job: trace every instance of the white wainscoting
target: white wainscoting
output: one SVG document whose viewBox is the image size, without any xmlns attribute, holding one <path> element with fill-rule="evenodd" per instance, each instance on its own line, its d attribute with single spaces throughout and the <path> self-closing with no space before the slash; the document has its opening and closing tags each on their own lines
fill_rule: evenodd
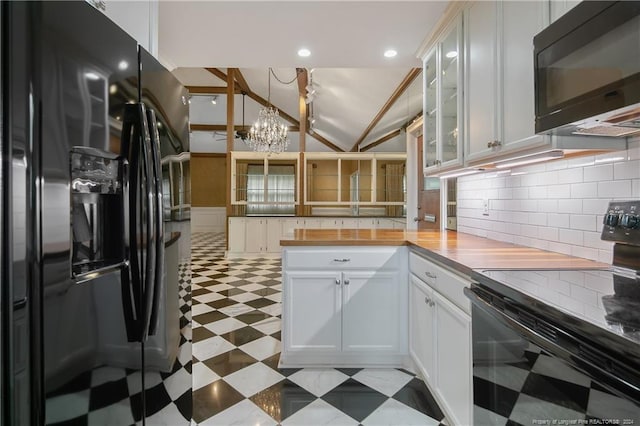
<svg viewBox="0 0 640 426">
<path fill-rule="evenodd" d="M 191 226 L 192 232 L 225 232 L 226 216 L 226 207 L 192 207 L 191 212 Z"/>
</svg>

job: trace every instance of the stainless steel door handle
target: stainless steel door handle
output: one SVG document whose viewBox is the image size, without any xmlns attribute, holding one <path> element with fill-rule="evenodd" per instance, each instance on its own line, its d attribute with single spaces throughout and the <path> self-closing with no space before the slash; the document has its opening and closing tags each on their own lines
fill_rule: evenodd
<svg viewBox="0 0 640 426">
<path fill-rule="evenodd" d="M 345 263 L 350 261 L 352 259 L 347 258 L 337 259 L 339 258 L 334 258 L 333 261 L 336 262 Z"/>
<path fill-rule="evenodd" d="M 437 279 L 437 275 L 432 273 L 428 271 L 426 271 L 425 274 L 428 278 Z"/>
</svg>

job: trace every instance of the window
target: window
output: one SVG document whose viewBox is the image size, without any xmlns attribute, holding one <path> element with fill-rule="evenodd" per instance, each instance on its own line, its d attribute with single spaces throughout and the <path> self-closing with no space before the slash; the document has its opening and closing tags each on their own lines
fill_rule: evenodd
<svg viewBox="0 0 640 426">
<path fill-rule="evenodd" d="M 269 165 L 266 180 L 266 192 L 265 187 L 264 165 L 258 165 L 250 164 L 247 168 L 247 215 L 290 215 L 295 213 L 295 195 L 296 183 L 295 166 L 291 165 Z"/>
</svg>

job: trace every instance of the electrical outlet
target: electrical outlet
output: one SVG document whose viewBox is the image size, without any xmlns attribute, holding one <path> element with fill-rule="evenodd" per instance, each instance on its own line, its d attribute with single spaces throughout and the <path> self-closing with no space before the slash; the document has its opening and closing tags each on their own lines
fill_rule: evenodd
<svg viewBox="0 0 640 426">
<path fill-rule="evenodd" d="M 489 216 L 489 199 L 485 199 L 487 198 L 483 199 L 483 216 Z"/>
</svg>

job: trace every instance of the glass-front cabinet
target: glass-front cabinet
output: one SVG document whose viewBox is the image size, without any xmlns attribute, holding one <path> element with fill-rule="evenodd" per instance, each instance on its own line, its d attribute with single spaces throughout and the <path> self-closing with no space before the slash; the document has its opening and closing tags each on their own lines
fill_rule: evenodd
<svg viewBox="0 0 640 426">
<path fill-rule="evenodd" d="M 458 17 L 431 51 L 424 58 L 424 84 L 425 88 L 424 105 L 424 160 L 424 172 L 428 175 L 434 175 L 463 165 L 462 139 L 462 114 L 463 108 L 462 95 L 462 18 Z"/>
<path fill-rule="evenodd" d="M 275 156 L 269 156 L 263 153 L 243 152 L 232 152 L 232 169 L 231 190 L 233 210 L 233 216 L 262 216 L 295 215 L 295 206 L 299 203 L 299 187 L 298 183 L 299 169 L 299 153 L 282 153 Z"/>
<path fill-rule="evenodd" d="M 380 216 L 401 217 L 405 215 L 406 195 L 406 153 L 305 153 L 305 195 L 304 204 L 311 207 L 311 215 L 368 216 Z"/>
</svg>

